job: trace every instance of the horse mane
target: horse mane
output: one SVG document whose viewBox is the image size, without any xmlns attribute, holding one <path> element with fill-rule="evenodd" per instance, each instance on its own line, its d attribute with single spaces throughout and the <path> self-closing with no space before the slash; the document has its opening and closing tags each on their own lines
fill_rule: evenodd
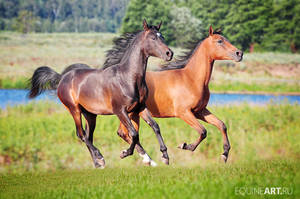
<svg viewBox="0 0 300 199">
<path fill-rule="evenodd" d="M 141 31 L 135 31 L 137 32 L 129 33 L 125 33 L 119 37 L 114 39 L 113 41 L 114 45 L 111 49 L 106 52 L 106 60 L 103 66 L 103 69 L 107 68 L 113 65 L 120 63 L 124 55 L 127 50 L 131 45 L 131 44 L 136 37 Z"/>
<path fill-rule="evenodd" d="M 140 30 L 135 32 L 129 33 L 125 33 L 121 35 L 121 36 L 114 39 L 113 42 L 114 46 L 109 50 L 106 53 L 106 59 L 104 63 L 102 68 L 104 69 L 114 65 L 120 63 L 125 53 L 131 46 L 131 45 L 136 37 L 140 32 L 143 32 Z M 159 31 L 157 27 L 152 25 L 149 25 L 148 28 L 157 31 Z"/>
<path fill-rule="evenodd" d="M 185 44 L 184 48 L 187 49 L 184 53 L 184 54 L 180 56 L 176 59 L 163 65 L 163 67 L 158 70 L 161 71 L 177 69 L 181 69 L 184 68 L 189 61 L 192 56 L 196 50 L 201 44 L 202 42 L 205 38 L 201 38 L 203 39 L 194 39 L 191 41 Z M 217 29 L 217 30 L 212 33 L 214 34 L 221 34 L 221 30 L 219 29 Z"/>
<path fill-rule="evenodd" d="M 170 70 L 177 69 L 181 69 L 185 67 L 185 66 L 188 62 L 200 44 L 201 44 L 202 40 L 195 40 L 197 41 L 192 41 L 186 44 L 184 48 L 187 49 L 184 53 L 184 54 L 179 56 L 173 61 L 167 63 L 163 65 L 163 67 L 159 69 L 159 71 Z"/>
</svg>

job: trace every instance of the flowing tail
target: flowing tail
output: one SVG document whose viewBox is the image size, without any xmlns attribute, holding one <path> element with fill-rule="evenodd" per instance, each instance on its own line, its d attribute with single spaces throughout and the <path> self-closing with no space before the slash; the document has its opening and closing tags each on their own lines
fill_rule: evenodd
<svg viewBox="0 0 300 199">
<path fill-rule="evenodd" d="M 61 79 L 62 75 L 58 73 L 52 69 L 46 66 L 43 66 L 36 69 L 31 79 L 30 80 L 31 88 L 29 92 L 29 98 L 33 98 L 39 95 L 46 90 L 54 90 L 56 89 L 58 84 Z"/>
<path fill-rule="evenodd" d="M 64 71 L 60 74 L 55 71 L 49 67 L 46 66 L 42 66 L 36 69 L 31 79 L 30 80 L 30 86 L 31 88 L 29 92 L 29 98 L 33 98 L 39 95 L 46 90 L 56 90 L 59 83 L 63 75 L 67 73 L 72 70 L 81 69 L 91 69 L 88 65 L 79 63 L 75 64 L 73 64 L 64 69 Z"/>
</svg>

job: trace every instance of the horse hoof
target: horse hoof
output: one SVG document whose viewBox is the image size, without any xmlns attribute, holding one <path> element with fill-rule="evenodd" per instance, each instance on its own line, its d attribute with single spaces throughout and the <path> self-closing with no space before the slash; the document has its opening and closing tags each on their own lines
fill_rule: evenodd
<svg viewBox="0 0 300 199">
<path fill-rule="evenodd" d="M 162 158 L 162 162 L 166 164 L 167 165 L 169 165 L 169 159 L 167 159 L 163 157 Z"/>
<path fill-rule="evenodd" d="M 120 158 L 122 159 L 128 156 L 128 154 L 126 150 L 122 150 L 124 151 L 121 151 Z"/>
<path fill-rule="evenodd" d="M 222 153 L 221 158 L 224 162 L 225 164 L 227 161 L 228 157 L 223 154 Z"/>
<path fill-rule="evenodd" d="M 180 145 L 177 147 L 181 149 L 186 149 L 187 145 L 188 144 L 184 143 Z"/>
<path fill-rule="evenodd" d="M 104 169 L 105 167 L 105 162 L 104 158 L 100 158 L 102 159 L 96 159 L 95 162 L 95 167 L 97 168 Z"/>
</svg>

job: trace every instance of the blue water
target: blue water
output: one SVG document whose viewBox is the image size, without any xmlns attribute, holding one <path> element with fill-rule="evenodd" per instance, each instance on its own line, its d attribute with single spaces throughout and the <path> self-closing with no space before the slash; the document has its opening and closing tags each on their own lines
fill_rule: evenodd
<svg viewBox="0 0 300 199">
<path fill-rule="evenodd" d="M 285 96 L 263 95 L 239 94 L 211 94 L 209 105 L 233 105 L 243 103 L 248 103 L 253 104 L 262 105 L 270 103 L 285 103 L 296 104 L 294 103 L 300 104 L 300 96 Z M 55 92 L 47 92 L 42 94 L 33 100 L 28 99 L 27 95 L 29 90 L 21 90 L 9 89 L 11 90 L 4 89 L 0 89 L 0 108 L 4 109 L 4 108 L 8 106 L 12 106 L 20 104 L 25 104 L 34 101 L 45 100 L 45 99 L 53 101 L 60 103 L 57 97 Z"/>
</svg>

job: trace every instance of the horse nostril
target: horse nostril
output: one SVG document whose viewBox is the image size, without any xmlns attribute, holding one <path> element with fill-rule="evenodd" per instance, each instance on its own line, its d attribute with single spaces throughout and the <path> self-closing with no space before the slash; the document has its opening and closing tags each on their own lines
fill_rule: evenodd
<svg viewBox="0 0 300 199">
<path fill-rule="evenodd" d="M 241 55 L 242 57 L 242 52 L 240 51 L 236 51 L 236 55 L 240 57 Z"/>
<path fill-rule="evenodd" d="M 166 55 L 169 56 L 170 54 L 169 50 L 168 52 L 167 50 Z"/>
</svg>

